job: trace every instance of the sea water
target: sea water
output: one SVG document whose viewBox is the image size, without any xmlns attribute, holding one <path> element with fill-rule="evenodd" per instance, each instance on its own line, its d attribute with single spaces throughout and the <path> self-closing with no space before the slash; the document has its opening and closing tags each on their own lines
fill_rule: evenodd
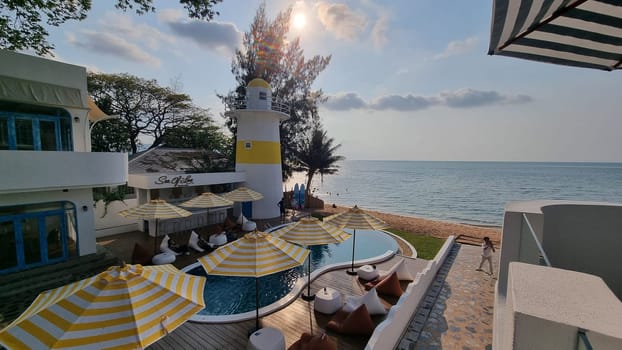
<svg viewBox="0 0 622 350">
<path fill-rule="evenodd" d="M 502 224 L 504 208 L 508 202 L 539 199 L 594 201 L 622 203 L 622 163 L 564 163 L 534 162 L 459 162 L 437 161 L 345 161 L 341 162 L 338 174 L 324 176 L 323 182 L 318 174 L 314 178 L 309 190 L 327 204 L 346 206 L 357 205 L 361 208 L 410 216 L 470 224 L 498 226 Z M 297 173 L 285 183 L 285 190 L 291 190 L 295 183 L 306 183 L 305 174 Z"/>
</svg>

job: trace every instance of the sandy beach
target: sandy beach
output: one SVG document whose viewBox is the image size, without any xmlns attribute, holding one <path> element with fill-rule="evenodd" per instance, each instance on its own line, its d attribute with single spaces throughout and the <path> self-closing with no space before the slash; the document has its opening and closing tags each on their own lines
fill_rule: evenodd
<svg viewBox="0 0 622 350">
<path fill-rule="evenodd" d="M 501 232 L 501 228 L 495 227 L 482 227 L 478 226 L 446 222 L 420 218 L 379 212 L 360 208 L 386 222 L 393 228 L 407 232 L 420 235 L 428 235 L 441 238 L 445 238 L 451 235 L 462 235 L 481 239 L 487 236 L 498 245 L 500 242 Z M 325 205 L 323 210 L 315 209 L 313 210 L 331 214 L 346 211 L 349 207 L 338 206 L 334 208 L 330 205 Z"/>
</svg>

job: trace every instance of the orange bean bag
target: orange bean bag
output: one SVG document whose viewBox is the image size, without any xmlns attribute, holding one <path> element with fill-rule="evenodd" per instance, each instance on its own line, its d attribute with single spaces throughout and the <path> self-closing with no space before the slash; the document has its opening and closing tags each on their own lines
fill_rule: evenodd
<svg viewBox="0 0 622 350">
<path fill-rule="evenodd" d="M 326 327 L 327 328 L 339 333 L 357 335 L 369 336 L 373 333 L 375 326 L 364 303 L 359 306 L 359 307 L 350 313 L 342 310 L 339 310 L 328 323 Z"/>
<path fill-rule="evenodd" d="M 144 266 L 152 264 L 151 260 L 152 258 L 152 254 L 143 246 L 138 243 L 135 243 L 132 254 L 131 259 L 131 264 L 140 264 Z"/>
<path fill-rule="evenodd" d="M 381 281 L 375 286 L 376 290 L 379 294 L 383 294 L 391 296 L 400 297 L 403 293 L 396 271 L 392 273 L 392 274 Z"/>
<path fill-rule="evenodd" d="M 306 332 L 302 334 L 301 338 L 291 345 L 287 350 L 337 350 L 337 345 L 324 333 L 318 334 L 314 336 Z"/>
</svg>

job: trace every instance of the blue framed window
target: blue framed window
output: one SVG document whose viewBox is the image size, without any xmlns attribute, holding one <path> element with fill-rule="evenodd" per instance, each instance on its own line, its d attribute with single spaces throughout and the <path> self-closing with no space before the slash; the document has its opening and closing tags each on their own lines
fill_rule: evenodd
<svg viewBox="0 0 622 350">
<path fill-rule="evenodd" d="M 4 111 L 0 112 L 0 150 L 20 150 L 43 151 L 73 151 L 71 119 L 67 112 L 57 110 L 55 115 L 12 112 L 8 112 Z"/>
<path fill-rule="evenodd" d="M 56 202 L 4 207 L 0 207 L 0 259 L 0 274 L 12 272 L 63 261 L 78 255 L 78 249 L 75 205 L 70 202 Z"/>
</svg>

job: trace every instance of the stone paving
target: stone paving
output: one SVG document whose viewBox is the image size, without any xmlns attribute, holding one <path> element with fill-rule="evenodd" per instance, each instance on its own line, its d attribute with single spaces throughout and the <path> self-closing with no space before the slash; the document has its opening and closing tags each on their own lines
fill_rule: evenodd
<svg viewBox="0 0 622 350">
<path fill-rule="evenodd" d="M 455 244 L 443 265 L 440 269 L 424 300 L 415 314 L 397 349 L 402 350 L 419 349 L 423 350 L 442 349 L 491 349 L 492 339 L 493 308 L 495 279 L 486 272 L 476 271 L 481 258 L 481 247 Z M 497 269 L 497 252 L 493 257 L 493 264 Z M 483 268 L 488 271 L 487 263 Z"/>
</svg>

